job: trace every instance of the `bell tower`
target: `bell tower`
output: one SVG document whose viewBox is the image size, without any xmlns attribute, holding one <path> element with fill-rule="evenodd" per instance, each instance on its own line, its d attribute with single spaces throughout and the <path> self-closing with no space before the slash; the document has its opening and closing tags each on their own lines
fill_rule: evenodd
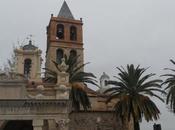
<svg viewBox="0 0 175 130">
<path fill-rule="evenodd" d="M 33 45 L 31 40 L 29 40 L 29 43 L 14 50 L 15 55 L 16 59 L 15 70 L 17 73 L 22 74 L 27 78 L 32 81 L 40 81 L 41 79 L 41 64 L 42 60 L 41 55 L 42 51 L 37 47 Z"/>
<path fill-rule="evenodd" d="M 55 17 L 52 15 L 48 26 L 47 27 L 47 40 L 46 59 L 46 68 L 52 69 L 53 71 L 54 65 L 52 61 L 56 61 L 57 63 L 61 63 L 61 59 L 65 56 L 63 55 L 67 55 L 67 57 L 72 56 L 79 56 L 79 60 L 83 63 L 83 56 L 84 58 L 83 49 L 83 33 L 82 26 L 83 24 L 82 19 L 78 20 L 75 19 L 70 10 L 66 2 L 64 0 L 64 2 L 57 17 Z"/>
</svg>

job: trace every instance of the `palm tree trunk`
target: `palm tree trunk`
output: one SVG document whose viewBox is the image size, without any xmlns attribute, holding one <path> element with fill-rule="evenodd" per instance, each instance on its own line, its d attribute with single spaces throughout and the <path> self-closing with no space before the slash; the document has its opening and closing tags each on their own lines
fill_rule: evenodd
<svg viewBox="0 0 175 130">
<path fill-rule="evenodd" d="M 134 130 L 140 130 L 140 127 L 139 122 L 134 119 Z"/>
</svg>

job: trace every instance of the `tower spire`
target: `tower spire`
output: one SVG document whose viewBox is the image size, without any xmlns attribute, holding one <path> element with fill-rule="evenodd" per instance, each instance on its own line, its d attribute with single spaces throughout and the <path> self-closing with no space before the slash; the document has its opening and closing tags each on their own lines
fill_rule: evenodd
<svg viewBox="0 0 175 130">
<path fill-rule="evenodd" d="M 70 19 L 74 19 L 74 18 L 65 0 L 64 0 L 63 4 L 58 15 L 58 17 L 61 17 Z"/>
</svg>

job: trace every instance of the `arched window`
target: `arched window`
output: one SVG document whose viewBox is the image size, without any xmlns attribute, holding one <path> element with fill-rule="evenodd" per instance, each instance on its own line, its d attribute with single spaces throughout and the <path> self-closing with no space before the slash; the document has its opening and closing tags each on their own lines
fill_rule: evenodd
<svg viewBox="0 0 175 130">
<path fill-rule="evenodd" d="M 75 50 L 71 50 L 70 53 L 70 57 L 68 57 L 72 60 L 75 60 L 77 63 L 77 52 Z"/>
<path fill-rule="evenodd" d="M 57 53 L 56 58 L 57 63 L 60 64 L 61 64 L 63 56 L 63 54 L 64 54 L 62 49 L 58 49 L 56 53 Z"/>
<path fill-rule="evenodd" d="M 71 50 L 70 53 L 70 57 L 76 57 L 77 56 L 77 52 L 75 50 Z"/>
<path fill-rule="evenodd" d="M 65 25 L 59 24 L 57 26 L 57 38 L 60 39 L 64 39 L 64 26 Z"/>
<path fill-rule="evenodd" d="M 24 74 L 28 79 L 30 77 L 30 73 L 32 65 L 32 60 L 30 59 L 25 59 L 24 62 Z"/>
<path fill-rule="evenodd" d="M 77 28 L 75 26 L 71 26 L 70 29 L 70 40 L 75 41 L 77 40 Z"/>
</svg>

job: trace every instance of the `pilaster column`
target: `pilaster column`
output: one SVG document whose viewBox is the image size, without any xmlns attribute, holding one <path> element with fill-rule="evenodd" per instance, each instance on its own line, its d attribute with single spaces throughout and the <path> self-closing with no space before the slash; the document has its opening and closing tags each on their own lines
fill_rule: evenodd
<svg viewBox="0 0 175 130">
<path fill-rule="evenodd" d="M 49 129 L 47 130 L 57 130 L 57 125 L 54 119 L 52 120 L 48 120 L 48 127 Z"/>
<path fill-rule="evenodd" d="M 43 130 L 44 121 L 42 120 L 35 120 L 34 118 L 33 123 L 33 130 Z"/>
</svg>

